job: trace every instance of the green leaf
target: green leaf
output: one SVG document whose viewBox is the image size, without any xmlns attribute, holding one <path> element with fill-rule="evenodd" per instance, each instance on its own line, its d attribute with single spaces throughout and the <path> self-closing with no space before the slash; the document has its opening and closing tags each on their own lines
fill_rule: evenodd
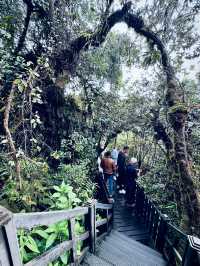
<svg viewBox="0 0 200 266">
<path fill-rule="evenodd" d="M 68 201 L 67 197 L 63 196 L 62 195 L 59 199 L 60 202 L 63 203 L 67 203 Z"/>
<path fill-rule="evenodd" d="M 83 244 L 82 241 L 78 241 L 77 244 L 76 248 L 77 252 L 77 255 L 80 256 L 81 254 L 81 249 Z"/>
<path fill-rule="evenodd" d="M 32 251 L 36 253 L 40 253 L 40 252 L 37 245 L 35 241 L 31 236 L 27 236 L 27 241 L 25 245 Z"/>
<path fill-rule="evenodd" d="M 23 263 L 25 263 L 29 261 L 29 257 L 28 254 L 24 248 L 20 248 L 20 252 Z"/>
<path fill-rule="evenodd" d="M 18 85 L 22 83 L 20 79 L 15 79 L 14 82 L 15 85 Z"/>
<path fill-rule="evenodd" d="M 63 264 L 66 265 L 67 265 L 69 253 L 67 252 L 66 252 L 60 256 L 60 258 Z"/>
<path fill-rule="evenodd" d="M 62 191 L 61 190 L 59 186 L 53 186 L 54 190 L 58 191 Z"/>
<path fill-rule="evenodd" d="M 50 226 L 45 230 L 45 232 L 50 233 L 57 231 L 56 230 L 56 224 L 54 224 Z"/>
<path fill-rule="evenodd" d="M 54 233 L 50 235 L 47 240 L 46 244 L 45 249 L 48 249 L 55 241 L 57 237 L 57 234 Z"/>
<path fill-rule="evenodd" d="M 49 235 L 47 234 L 48 233 L 43 230 L 37 229 L 39 230 L 35 230 L 34 233 L 40 236 L 45 239 L 48 239 Z"/>
<path fill-rule="evenodd" d="M 61 195 L 61 193 L 57 192 L 53 194 L 52 197 L 55 198 L 59 198 Z"/>
<path fill-rule="evenodd" d="M 73 203 L 81 203 L 81 200 L 77 198 L 76 197 L 73 201 L 75 202 Z"/>
</svg>

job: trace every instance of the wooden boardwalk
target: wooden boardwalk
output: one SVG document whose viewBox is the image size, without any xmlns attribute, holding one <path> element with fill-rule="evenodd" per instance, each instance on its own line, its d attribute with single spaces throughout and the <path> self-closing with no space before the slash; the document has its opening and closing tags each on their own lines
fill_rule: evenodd
<svg viewBox="0 0 200 266">
<path fill-rule="evenodd" d="M 113 222 L 113 229 L 109 235 L 104 239 L 100 242 L 95 254 L 87 256 L 84 261 L 83 266 L 146 266 L 166 266 L 167 264 L 163 257 L 161 253 L 160 253 L 153 248 L 146 246 L 150 244 L 150 237 L 149 233 L 145 228 L 144 224 L 141 223 L 141 217 L 137 217 L 134 212 L 134 208 L 126 207 L 125 202 L 124 196 L 117 194 L 115 201 L 113 215 L 114 213 Z"/>
<path fill-rule="evenodd" d="M 124 195 L 117 194 L 115 200 L 114 209 L 112 204 L 103 204 L 93 200 L 84 207 L 78 207 L 70 210 L 45 212 L 39 213 L 23 213 L 13 214 L 0 207 L 0 265 L 5 266 L 31 266 L 46 265 L 55 260 L 66 251 L 70 252 L 69 261 L 70 265 L 76 265 L 93 266 L 160 266 L 173 265 L 177 262 L 179 263 L 175 265 L 181 265 L 187 266 L 196 265 L 200 266 L 199 254 L 200 252 L 200 240 L 196 237 L 186 235 L 173 225 L 160 213 L 152 202 L 145 196 L 144 191 L 138 187 L 136 194 L 137 201 L 136 208 L 126 207 Z M 18 240 L 17 237 L 17 229 L 22 228 L 29 230 L 37 226 L 53 224 L 63 220 L 68 221 L 67 226 L 69 233 L 69 239 L 57 244 L 25 264 L 21 260 Z M 75 234 L 76 217 L 84 216 L 84 232 L 80 234 Z M 79 254 L 76 249 L 77 241 L 83 241 L 83 248 Z M 101 219 L 98 219 L 97 214 L 101 214 Z M 135 208 L 137 212 L 139 216 L 135 215 Z"/>
<path fill-rule="evenodd" d="M 150 245 L 150 242 L 149 233 L 142 222 L 140 217 L 137 217 L 135 214 L 134 208 L 128 207 L 126 206 L 125 201 L 124 195 L 117 194 L 116 197 L 114 207 L 114 221 L 113 228 L 117 231 L 135 240 L 144 243 L 142 244 Z"/>
</svg>

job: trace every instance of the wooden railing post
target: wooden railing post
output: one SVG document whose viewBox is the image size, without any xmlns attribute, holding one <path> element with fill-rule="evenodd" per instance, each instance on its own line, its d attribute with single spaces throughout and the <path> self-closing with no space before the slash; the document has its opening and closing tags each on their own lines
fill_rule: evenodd
<svg viewBox="0 0 200 266">
<path fill-rule="evenodd" d="M 161 218 L 160 216 L 160 222 L 159 224 L 157 237 L 155 241 L 155 246 L 162 254 L 164 249 L 165 243 L 165 238 L 167 230 L 167 221 L 168 223 L 170 219 L 168 217 L 164 217 L 164 214 Z"/>
<path fill-rule="evenodd" d="M 5 225 L 6 236 L 7 236 L 9 247 L 10 252 L 13 264 L 13 266 L 21 266 L 23 265 L 22 262 L 20 255 L 19 242 L 18 244 L 17 234 L 17 230 L 15 225 L 13 219 L 9 221 L 7 225 Z"/>
<path fill-rule="evenodd" d="M 188 245 L 186 250 L 184 256 L 182 264 L 184 266 L 190 266 L 194 265 L 196 266 L 200 266 L 200 239 L 196 237 L 192 236 L 188 236 Z"/>
<path fill-rule="evenodd" d="M 72 249 L 70 250 L 71 256 L 71 261 L 73 264 L 73 265 L 77 266 L 78 264 L 78 259 L 76 247 L 76 241 L 75 237 L 76 239 L 75 232 L 75 218 L 71 218 L 68 222 L 69 226 L 69 240 L 73 241 L 72 242 Z"/>
<path fill-rule="evenodd" d="M 107 221 L 106 225 L 107 235 L 109 232 L 109 211 L 107 208 L 106 213 L 106 217 Z"/>
<path fill-rule="evenodd" d="M 0 207 L 0 266 L 11 266 L 12 264 L 12 262 L 10 256 L 9 248 L 8 244 L 5 230 L 4 226 L 12 219 L 12 213 L 8 211 L 8 210 L 1 206 Z"/>
<path fill-rule="evenodd" d="M 90 236 L 89 237 L 89 243 L 90 251 L 91 253 L 95 253 L 96 247 L 96 200 L 92 200 L 92 201 L 88 203 L 88 207 L 89 209 L 88 213 L 87 226 Z"/>
<path fill-rule="evenodd" d="M 12 265 L 15 266 L 22 266 L 23 264 L 21 259 L 19 245 L 17 235 L 17 231 L 15 223 L 13 218 L 13 214 L 10 213 L 10 217 L 4 225 L 5 233 L 7 239 L 7 243 L 8 243 L 7 247 L 9 250 L 10 256 L 12 261 Z"/>
</svg>

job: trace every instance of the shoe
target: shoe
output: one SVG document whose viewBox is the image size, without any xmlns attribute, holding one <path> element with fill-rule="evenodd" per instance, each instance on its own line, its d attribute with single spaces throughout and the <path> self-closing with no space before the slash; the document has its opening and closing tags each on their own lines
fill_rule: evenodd
<svg viewBox="0 0 200 266">
<path fill-rule="evenodd" d="M 123 188 L 121 191 L 121 194 L 126 194 L 126 192 Z"/>
</svg>

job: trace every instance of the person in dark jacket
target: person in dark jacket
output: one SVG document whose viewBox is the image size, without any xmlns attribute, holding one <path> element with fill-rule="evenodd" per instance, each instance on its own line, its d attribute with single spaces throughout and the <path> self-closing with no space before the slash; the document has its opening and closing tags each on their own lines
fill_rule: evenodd
<svg viewBox="0 0 200 266">
<path fill-rule="evenodd" d="M 117 182 L 118 187 L 119 191 L 119 193 L 125 194 L 125 189 L 124 191 L 125 183 L 125 177 L 126 163 L 126 159 L 128 155 L 129 148 L 128 146 L 124 146 L 123 150 L 119 152 L 117 162 L 118 175 Z"/>
<path fill-rule="evenodd" d="M 136 167 L 137 163 L 137 159 L 135 158 L 131 158 L 128 163 L 126 167 L 126 200 L 127 206 L 132 207 L 136 206 L 135 205 L 135 197 L 136 187 L 137 171 Z"/>
</svg>

